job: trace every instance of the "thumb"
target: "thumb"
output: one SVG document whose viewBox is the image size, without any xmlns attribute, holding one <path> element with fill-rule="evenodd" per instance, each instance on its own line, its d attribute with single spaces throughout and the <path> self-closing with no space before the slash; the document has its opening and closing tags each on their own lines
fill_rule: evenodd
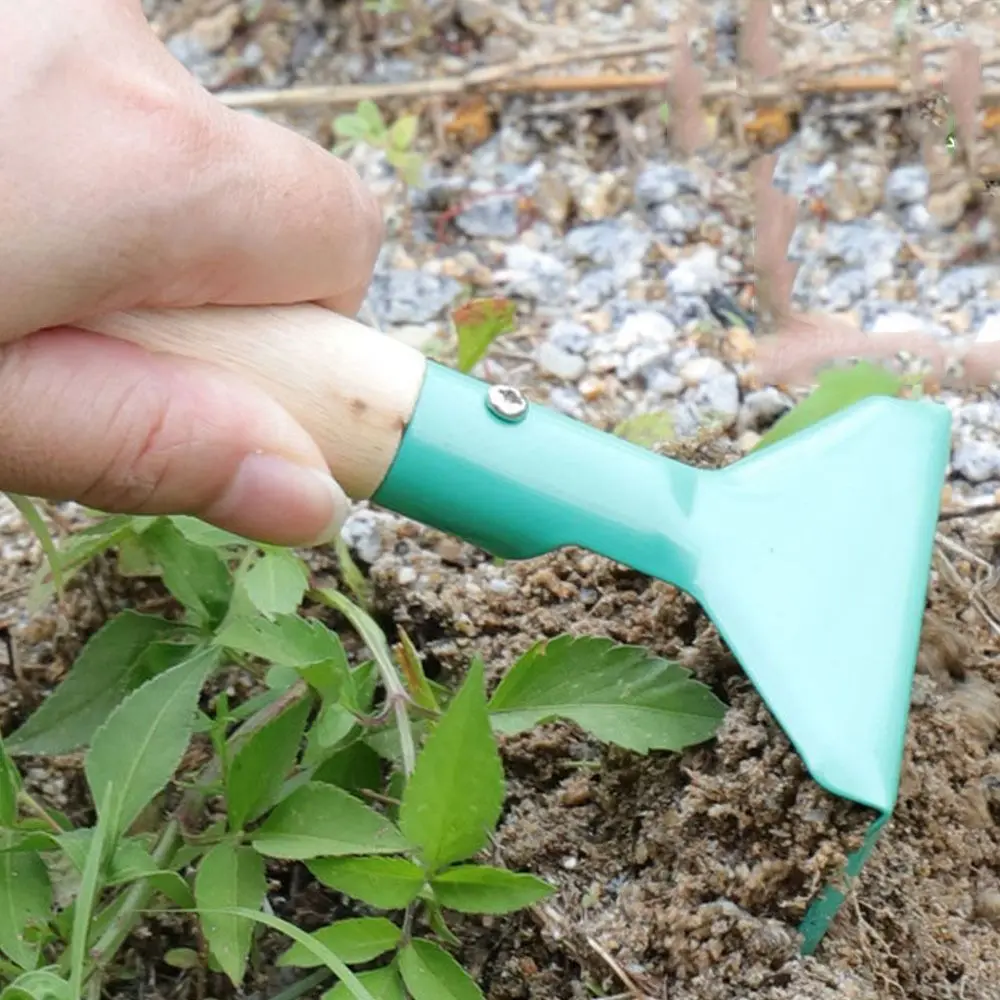
<svg viewBox="0 0 1000 1000">
<path fill-rule="evenodd" d="M 104 511 L 138 514 L 193 514 L 223 529 L 260 541 L 284 545 L 309 545 L 328 541 L 337 533 L 348 511 L 348 499 L 329 474 L 325 460 L 310 436 L 268 395 L 232 375 L 189 360 L 146 352 L 133 345 L 78 330 L 57 328 L 0 346 L 0 490 L 79 502 Z"/>
</svg>

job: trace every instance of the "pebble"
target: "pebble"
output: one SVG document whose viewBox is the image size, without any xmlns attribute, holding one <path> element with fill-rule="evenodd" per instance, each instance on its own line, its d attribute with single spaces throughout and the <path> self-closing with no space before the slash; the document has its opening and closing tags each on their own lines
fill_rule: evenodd
<svg viewBox="0 0 1000 1000">
<path fill-rule="evenodd" d="M 885 187 L 886 201 L 894 208 L 903 208 L 923 203 L 929 194 L 929 174 L 927 168 L 919 163 L 899 167 L 889 173 Z"/>
<path fill-rule="evenodd" d="M 557 304 L 565 298 L 568 278 L 566 265 L 552 254 L 530 248 L 519 243 L 507 249 L 505 256 L 505 269 L 496 275 L 497 284 L 506 286 L 507 294 L 549 304 Z"/>
<path fill-rule="evenodd" d="M 383 520 L 374 512 L 367 509 L 352 511 L 341 528 L 341 537 L 353 553 L 362 561 L 369 564 L 374 564 L 381 554 L 383 546 L 380 521 Z"/>
<path fill-rule="evenodd" d="M 698 356 L 685 363 L 679 370 L 679 374 L 682 380 L 692 386 L 710 380 L 714 380 L 723 376 L 726 372 L 724 364 L 717 359 L 709 356 Z"/>
<path fill-rule="evenodd" d="M 477 238 L 513 239 L 518 235 L 519 223 L 518 198 L 514 195 L 495 195 L 472 201 L 469 206 L 455 217 L 455 225 L 467 236 Z"/>
<path fill-rule="evenodd" d="M 706 381 L 695 390 L 692 399 L 694 405 L 708 415 L 734 419 L 738 413 L 740 404 L 739 384 L 736 375 L 730 372 L 725 373 Z"/>
<path fill-rule="evenodd" d="M 690 295 L 704 295 L 720 285 L 722 281 L 722 274 L 718 259 L 718 252 L 714 247 L 701 246 L 694 253 L 678 262 L 666 275 L 667 286 L 675 296 Z"/>
<path fill-rule="evenodd" d="M 393 269 L 376 272 L 369 293 L 368 302 L 379 321 L 388 324 L 418 324 L 427 323 L 436 318 L 458 299 L 462 291 L 462 284 L 451 278 L 433 275 L 419 270 Z"/>
<path fill-rule="evenodd" d="M 652 208 L 672 202 L 683 194 L 702 195 L 702 185 L 696 175 L 689 169 L 671 164 L 654 164 L 645 168 L 636 179 L 634 190 L 635 199 L 641 208 Z"/>
<path fill-rule="evenodd" d="M 1000 478 L 1000 445 L 972 439 L 959 442 L 955 448 L 952 463 L 954 471 L 968 481 L 974 483 L 980 483 Z"/>
<path fill-rule="evenodd" d="M 782 415 L 792 407 L 794 401 L 774 387 L 766 388 L 748 393 L 743 400 L 743 410 L 741 416 L 741 425 L 751 430 L 760 431 L 769 427 Z"/>
<path fill-rule="evenodd" d="M 573 354 L 585 354 L 590 347 L 593 339 L 590 330 L 581 323 L 571 320 L 562 319 L 554 323 L 549 332 L 548 337 L 549 342 L 563 351 Z"/>
<path fill-rule="evenodd" d="M 545 340 L 539 346 L 536 353 L 536 360 L 542 371 L 557 378 L 569 381 L 574 381 L 580 378 L 586 370 L 586 360 L 578 354 L 574 354 L 556 345 L 550 340 Z"/>
</svg>

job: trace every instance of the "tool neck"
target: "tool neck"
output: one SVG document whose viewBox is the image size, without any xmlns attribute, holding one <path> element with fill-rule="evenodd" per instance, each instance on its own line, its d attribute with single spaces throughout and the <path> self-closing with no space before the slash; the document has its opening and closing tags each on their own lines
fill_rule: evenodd
<svg viewBox="0 0 1000 1000">
<path fill-rule="evenodd" d="M 371 500 L 395 512 L 461 538 L 501 558 L 526 559 L 567 546 L 579 546 L 690 591 L 694 586 L 695 553 L 690 518 L 697 488 L 706 473 L 658 455 L 540 405 L 527 405 L 517 390 L 496 387 L 430 361 L 418 401 L 393 464 Z"/>
</svg>

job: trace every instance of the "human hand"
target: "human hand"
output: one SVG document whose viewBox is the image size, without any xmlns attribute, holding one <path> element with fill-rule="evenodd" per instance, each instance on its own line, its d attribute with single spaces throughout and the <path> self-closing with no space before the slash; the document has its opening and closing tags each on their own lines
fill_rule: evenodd
<svg viewBox="0 0 1000 1000">
<path fill-rule="evenodd" d="M 75 501 L 106 511 L 137 513 L 190 513 L 239 534 L 279 544 L 308 544 L 333 537 L 349 508 L 313 439 L 284 409 L 257 388 L 210 366 L 159 354 L 73 328 L 73 323 L 118 310 L 223 304 L 268 305 L 312 301 L 351 315 L 363 302 L 381 240 L 380 209 L 350 167 L 303 137 L 258 117 L 231 111 L 202 89 L 150 31 L 138 0 L 42 0 L 9 6 L 0 40 L 0 490 Z"/>
</svg>

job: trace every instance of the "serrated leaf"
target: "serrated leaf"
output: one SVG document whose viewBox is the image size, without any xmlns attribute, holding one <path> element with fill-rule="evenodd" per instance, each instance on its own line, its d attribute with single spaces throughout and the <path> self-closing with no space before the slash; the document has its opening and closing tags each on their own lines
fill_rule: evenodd
<svg viewBox="0 0 1000 1000">
<path fill-rule="evenodd" d="M 226 564 L 214 549 L 189 542 L 167 517 L 158 520 L 140 536 L 147 555 L 160 567 L 164 585 L 186 609 L 199 627 L 206 628 L 216 625 L 225 617 L 233 593 L 233 579 Z"/>
<path fill-rule="evenodd" d="M 52 912 L 53 900 L 52 886 L 46 866 L 37 854 L 24 852 L 0 852 L 0 952 L 22 969 L 33 969 L 39 956 L 40 946 L 31 940 L 29 930 L 46 924 Z M 0 834 L 0 842 L 6 842 L 6 834 Z"/>
<path fill-rule="evenodd" d="M 517 873 L 487 866 L 466 865 L 453 867 L 431 879 L 431 886 L 440 904 L 446 908 L 465 913 L 500 914 L 512 912 L 531 905 L 552 894 L 555 890 L 545 882 L 529 874 Z"/>
<path fill-rule="evenodd" d="M 7 752 L 2 738 L 0 738 L 0 828 L 8 828 L 13 826 L 16 820 L 18 812 L 18 795 L 22 786 L 20 774 Z"/>
<path fill-rule="evenodd" d="M 649 413 L 641 414 L 623 421 L 615 427 L 614 434 L 637 445 L 648 448 L 652 448 L 661 443 L 673 439 L 675 432 L 674 416 L 669 411 L 655 411 Z"/>
<path fill-rule="evenodd" d="M 399 953 L 399 967 L 406 988 L 414 1000 L 486 1000 L 475 982 L 456 960 L 441 948 L 429 941 L 416 939 Z"/>
<path fill-rule="evenodd" d="M 505 791 L 505 783 L 500 756 L 491 728 L 486 704 L 483 662 L 477 658 L 473 663 L 461 688 L 428 737 L 417 759 L 415 769 L 405 788 L 400 811 L 400 828 L 408 839 L 419 847 L 423 863 L 431 871 L 472 856 L 486 845 L 501 813 Z"/>
<path fill-rule="evenodd" d="M 500 336 L 512 332 L 515 328 L 516 305 L 512 300 L 501 298 L 483 298 L 468 302 L 453 311 L 452 316 L 458 339 L 458 370 L 469 373 L 486 354 L 492 342 Z"/>
<path fill-rule="evenodd" d="M 264 860 L 251 848 L 221 842 L 201 860 L 195 880 L 195 897 L 199 912 L 237 907 L 250 910 L 259 910 L 267 891 Z M 230 914 L 200 912 L 200 923 L 208 945 L 223 971 L 235 987 L 239 988 L 245 976 L 253 931 L 252 923 L 244 917 Z"/>
<path fill-rule="evenodd" d="M 7 746 L 13 753 L 31 755 L 57 755 L 71 752 L 87 744 L 111 713 L 140 682 L 140 661 L 151 644 L 177 631 L 178 625 L 159 617 L 124 611 L 105 625 L 89 639 L 64 680 L 23 726 L 7 738 Z"/>
<path fill-rule="evenodd" d="M 95 735 L 85 761 L 86 778 L 97 803 L 108 786 L 115 790 L 116 814 L 110 824 L 113 839 L 124 832 L 172 777 L 188 746 L 194 728 L 195 716 L 201 687 L 218 662 L 217 650 L 204 650 L 146 683 L 126 698 Z"/>
<path fill-rule="evenodd" d="M 327 856 L 401 853 L 412 846 L 387 818 L 336 786 L 318 783 L 308 783 L 277 805 L 254 835 L 253 844 L 263 855 L 290 860 L 304 860 Z"/>
<path fill-rule="evenodd" d="M 312 860 L 306 865 L 311 873 L 323 884 L 339 892 L 383 910 L 403 909 L 417 897 L 425 884 L 425 874 L 419 866 L 404 858 L 382 857 L 343 857 Z"/>
<path fill-rule="evenodd" d="M 291 615 L 301 604 L 309 584 L 308 571 L 301 559 L 289 551 L 278 550 L 265 553 L 242 578 L 241 584 L 256 609 L 264 615 Z"/>
<path fill-rule="evenodd" d="M 261 816 L 277 799 L 284 783 L 297 758 L 311 707 L 309 699 L 303 698 L 289 706 L 279 715 L 251 734 L 233 756 L 226 777 L 226 802 L 231 830 L 238 831 Z"/>
<path fill-rule="evenodd" d="M 561 636 L 548 642 L 536 644 L 516 662 L 490 699 L 489 710 L 494 728 L 503 733 L 515 733 L 551 720 L 571 720 L 598 738 L 643 754 L 652 749 L 677 750 L 712 738 L 727 708 L 706 686 L 690 678 L 690 672 L 675 663 L 660 658 L 640 647 L 618 645 L 606 638 Z"/>
<path fill-rule="evenodd" d="M 308 747 L 303 757 L 303 766 L 308 767 L 316 766 L 332 751 L 358 729 L 358 722 L 356 717 L 342 705 L 337 703 L 324 705 L 310 730 Z"/>
<path fill-rule="evenodd" d="M 254 543 L 248 539 L 223 530 L 191 516 L 177 515 L 168 518 L 174 527 L 190 542 L 199 546 L 217 549 L 231 549 L 249 547 L 253 547 Z"/>
<path fill-rule="evenodd" d="M 385 917 L 364 917 L 341 920 L 312 933 L 310 937 L 331 950 L 343 961 L 349 965 L 366 963 L 395 948 L 401 936 L 401 930 Z M 302 968 L 313 968 L 322 966 L 322 961 L 299 944 L 295 944 L 279 958 L 276 964 L 280 967 L 292 966 Z"/>
<path fill-rule="evenodd" d="M 386 967 L 365 972 L 358 973 L 358 979 L 376 1000 L 406 1000 L 403 985 L 395 964 Z M 355 995 L 345 983 L 338 983 L 334 988 L 324 993 L 321 1000 L 352 1000 Z"/>
<path fill-rule="evenodd" d="M 866 362 L 860 362 L 849 368 L 829 368 L 818 372 L 816 389 L 782 417 L 764 434 L 751 453 L 756 452 L 796 433 L 867 397 L 876 396 L 897 396 L 903 387 L 903 380 L 882 367 Z"/>
<path fill-rule="evenodd" d="M 259 658 L 277 665 L 294 668 L 305 667 L 327 660 L 342 661 L 346 664 L 346 658 L 340 638 L 321 622 L 292 615 L 282 615 L 270 620 L 261 617 L 235 620 L 225 626 L 217 635 L 215 640 L 219 645 Z"/>
</svg>

